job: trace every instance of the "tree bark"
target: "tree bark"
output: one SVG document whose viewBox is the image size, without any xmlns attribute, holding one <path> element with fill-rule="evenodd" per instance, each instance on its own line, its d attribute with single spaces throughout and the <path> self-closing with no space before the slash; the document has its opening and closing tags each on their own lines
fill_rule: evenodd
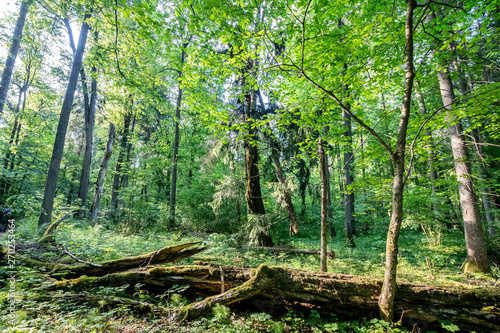
<svg viewBox="0 0 500 333">
<path fill-rule="evenodd" d="M 413 86 L 413 80 L 415 75 L 413 61 L 413 13 L 416 3 L 414 0 L 407 0 L 407 4 L 405 28 L 405 81 L 403 99 L 399 127 L 396 144 L 396 150 L 393 156 L 394 174 L 392 197 L 392 210 L 386 245 L 386 258 L 384 280 L 378 303 L 380 311 L 381 318 L 386 321 L 391 322 L 394 317 L 394 300 L 396 295 L 397 279 L 396 275 L 398 259 L 398 241 L 403 215 L 403 198 L 405 165 L 406 139 L 407 129 L 410 117 L 411 97 Z"/>
<path fill-rule="evenodd" d="M 115 168 L 115 172 L 113 180 L 111 202 L 111 215 L 114 216 L 117 212 L 119 206 L 118 203 L 118 198 L 119 192 L 122 182 L 121 183 L 122 175 L 122 170 L 124 162 L 124 157 L 126 153 L 128 146 L 128 142 L 132 115 L 132 111 L 133 110 L 129 109 L 124 116 L 124 126 L 121 140 L 120 145 L 120 149 Z"/>
<path fill-rule="evenodd" d="M 94 65 L 91 70 L 91 85 L 90 104 L 85 109 L 85 149 L 83 158 L 78 198 L 81 200 L 81 208 L 82 206 L 81 214 L 85 213 L 84 212 L 87 201 L 89 187 L 92 157 L 93 139 L 93 135 L 95 114 L 97 94 L 97 81 L 95 76 L 97 71 Z"/>
<path fill-rule="evenodd" d="M 327 263 L 328 253 L 327 249 L 328 239 L 328 221 L 327 208 L 328 204 L 327 201 L 328 197 L 327 188 L 326 164 L 324 147 L 323 143 L 322 138 L 319 138 L 318 143 L 319 167 L 320 171 L 321 187 L 321 220 L 320 237 L 321 243 L 320 247 L 321 251 L 320 260 L 320 270 L 323 272 L 327 272 L 328 268 Z"/>
<path fill-rule="evenodd" d="M 114 139 L 115 133 L 115 125 L 111 122 L 110 125 L 107 142 L 106 143 L 105 153 L 102 161 L 100 167 L 99 173 L 95 185 L 95 189 L 92 203 L 89 214 L 90 219 L 93 220 L 97 219 L 98 212 L 100 204 L 100 200 L 103 192 L 103 186 L 108 166 L 109 160 L 111 156 L 112 152 L 112 147 Z"/>
<path fill-rule="evenodd" d="M 476 127 L 478 128 L 472 128 L 471 131 L 472 137 L 474 141 L 472 146 L 476 159 L 476 163 L 478 174 L 478 178 L 480 181 L 479 185 L 484 209 L 484 216 L 486 219 L 489 235 L 494 236 L 495 235 L 494 222 L 494 218 L 491 209 L 491 197 L 489 187 L 484 184 L 485 180 L 489 179 L 488 170 L 484 163 L 485 160 L 483 155 L 481 126 Z M 453 60 L 454 69 L 457 71 L 460 90 L 462 96 L 467 100 L 467 96 L 474 90 L 472 84 L 468 85 L 466 81 L 464 73 L 458 62 L 458 55 Z M 468 120 L 472 123 L 472 121 Z"/>
<path fill-rule="evenodd" d="M 5 67 L 3 71 L 2 76 L 0 83 L 0 116 L 3 112 L 4 106 L 6 101 L 11 79 L 12 77 L 15 62 L 20 46 L 21 41 L 26 18 L 32 0 L 27 0 L 22 2 L 14 31 L 10 48 L 7 57 Z"/>
<path fill-rule="evenodd" d="M 343 116 L 343 125 L 345 129 L 344 136 L 344 154 L 343 159 L 344 163 L 343 167 L 344 183 L 344 200 L 345 222 L 345 233 L 347 242 L 347 246 L 352 248 L 356 247 L 352 236 L 355 234 L 354 199 L 354 193 L 351 187 L 353 181 L 352 168 L 353 151 L 352 144 L 351 117 L 343 110 L 342 114 Z M 346 103 L 346 107 L 350 108 L 349 103 Z M 348 87 L 344 88 L 348 93 Z"/>
<path fill-rule="evenodd" d="M 83 56 L 85 48 L 88 32 L 90 28 L 86 21 L 91 17 L 91 13 L 85 15 L 80 34 L 77 51 L 73 61 L 71 73 L 62 107 L 53 150 L 48 172 L 42 205 L 42 211 L 39 218 L 38 227 L 40 229 L 49 222 L 50 224 L 60 166 L 63 153 L 66 134 L 74 97 L 79 75 L 79 71 L 82 65 Z"/>
<path fill-rule="evenodd" d="M 470 161 L 462 135 L 462 126 L 460 122 L 451 112 L 454 105 L 455 97 L 453 89 L 453 84 L 449 75 L 449 71 L 443 68 L 437 72 L 442 99 L 445 109 L 448 110 L 448 130 L 450 138 L 459 190 L 460 201 L 463 215 L 467 255 L 466 263 L 464 267 L 465 272 L 490 272 L 490 265 L 487 254 L 485 241 L 482 228 L 482 224 L 477 203 L 477 199 L 472 179 Z"/>
<path fill-rule="evenodd" d="M 175 127 L 172 166 L 171 181 L 169 209 L 169 229 L 173 229 L 175 226 L 176 194 L 177 192 L 177 176 L 178 154 L 180 135 L 179 122 L 180 124 L 181 108 L 183 90 L 181 86 L 182 71 L 179 71 L 179 83 L 177 100 L 176 104 Z M 186 54 L 184 49 L 188 45 L 184 45 L 181 51 L 181 68 L 185 62 Z"/>
<path fill-rule="evenodd" d="M 298 174 L 299 184 L 299 190 L 301 198 L 301 215 L 302 219 L 305 215 L 306 205 L 306 192 L 309 181 L 310 173 L 310 171 L 305 162 L 304 159 L 300 159 L 299 162 L 299 170 Z"/>
</svg>

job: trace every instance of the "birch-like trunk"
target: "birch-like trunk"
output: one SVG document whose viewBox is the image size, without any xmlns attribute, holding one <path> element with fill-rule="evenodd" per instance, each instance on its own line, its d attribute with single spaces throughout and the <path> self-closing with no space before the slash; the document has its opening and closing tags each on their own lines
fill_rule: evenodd
<svg viewBox="0 0 500 333">
<path fill-rule="evenodd" d="M 109 160 L 111 156 L 112 152 L 112 147 L 115 135 L 115 125 L 112 123 L 110 123 L 110 127 L 106 144 L 105 153 L 102 161 L 100 167 L 99 173 L 95 185 L 95 189 L 92 203 L 89 214 L 90 219 L 93 220 L 97 219 L 98 212 L 99 210 L 101 197 L 103 192 L 103 186 L 108 166 Z"/>
</svg>

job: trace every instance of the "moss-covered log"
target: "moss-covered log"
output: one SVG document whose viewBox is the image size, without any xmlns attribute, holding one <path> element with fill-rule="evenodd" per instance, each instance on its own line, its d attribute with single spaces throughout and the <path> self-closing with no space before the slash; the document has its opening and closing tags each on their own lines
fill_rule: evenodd
<svg viewBox="0 0 500 333">
<path fill-rule="evenodd" d="M 83 276 L 78 278 L 54 282 L 52 285 L 46 287 L 47 290 L 64 290 L 78 292 L 83 291 L 102 286 L 106 286 L 113 287 L 125 285 L 134 285 L 138 283 L 145 284 L 144 288 L 161 294 L 174 285 L 189 285 L 187 292 L 190 296 L 197 297 L 206 297 L 224 292 L 243 284 L 251 278 L 251 269 L 237 268 L 226 266 L 222 266 L 211 264 L 205 265 L 190 265 L 166 267 L 157 267 L 146 269 L 141 269 L 124 272 L 108 274 L 100 277 L 93 277 Z"/>
<path fill-rule="evenodd" d="M 27 256 L 19 256 L 20 260 L 30 267 L 43 267 L 52 277 L 61 278 L 76 278 L 84 275 L 96 277 L 118 272 L 123 272 L 132 269 L 170 262 L 176 262 L 180 260 L 191 256 L 200 252 L 204 251 L 207 247 L 196 247 L 187 249 L 199 243 L 196 242 L 178 245 L 167 246 L 159 250 L 146 254 L 123 258 L 94 265 L 89 263 L 87 264 L 69 265 L 56 263 L 44 262 L 32 259 Z"/>
<path fill-rule="evenodd" d="M 187 296 L 206 297 L 202 301 L 191 304 L 171 314 L 170 319 L 175 320 L 192 319 L 210 311 L 215 304 L 228 305 L 244 305 L 249 310 L 275 312 L 312 307 L 323 313 L 334 313 L 343 318 L 368 318 L 378 316 L 377 304 L 382 281 L 356 276 L 314 272 L 277 267 L 262 266 L 257 269 L 239 268 L 200 263 L 189 266 L 157 267 L 148 269 L 117 273 L 95 278 L 89 277 L 57 282 L 49 288 L 79 291 L 99 286 L 115 286 L 140 283 L 153 292 L 163 293 L 175 285 L 190 285 L 186 292 Z M 421 328 L 440 329 L 440 320 L 450 320 L 462 330 L 471 330 L 488 332 L 497 331 L 500 326 L 500 292 L 497 288 L 471 287 L 442 287 L 404 283 L 399 283 L 395 305 L 397 319 L 403 316 L 403 322 L 410 326 L 416 324 Z"/>
</svg>

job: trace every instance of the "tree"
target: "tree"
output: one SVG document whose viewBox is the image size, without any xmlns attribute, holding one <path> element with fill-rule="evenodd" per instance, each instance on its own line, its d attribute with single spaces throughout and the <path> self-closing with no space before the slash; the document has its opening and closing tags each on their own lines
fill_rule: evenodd
<svg viewBox="0 0 500 333">
<path fill-rule="evenodd" d="M 89 218 L 94 221 L 97 217 L 100 205 L 100 201 L 102 196 L 103 190 L 103 186 L 108 166 L 109 160 L 111 156 L 112 152 L 112 147 L 114 139 L 115 133 L 115 125 L 110 122 L 110 126 L 107 140 L 105 148 L 105 153 L 102 160 L 100 167 L 99 173 L 95 185 L 95 189 L 92 204 L 89 213 Z"/>
<path fill-rule="evenodd" d="M 462 135 L 463 131 L 461 121 L 451 112 L 456 103 L 456 99 L 453 84 L 450 75 L 450 70 L 446 62 L 442 61 L 438 66 L 437 75 L 444 109 L 447 111 L 448 130 L 450 137 L 456 175 L 458 183 L 459 193 L 463 219 L 467 252 L 467 258 L 463 269 L 467 272 L 490 272 L 490 264 L 487 254 L 485 241 L 482 228 L 482 223 L 477 202 L 468 153 Z M 435 24 L 436 16 L 433 14 L 429 14 L 426 19 L 427 23 Z"/>
<path fill-rule="evenodd" d="M 181 107 L 183 90 L 181 85 L 182 73 L 182 69 L 178 73 L 179 76 L 178 80 L 178 92 L 176 104 L 175 125 L 172 166 L 171 180 L 170 197 L 169 224 L 169 228 L 172 229 L 175 227 L 175 209 L 176 205 L 177 183 L 177 174 L 178 154 L 180 138 L 179 131 L 179 127 L 181 112 Z M 180 59 L 181 69 L 185 61 L 186 55 L 185 48 L 188 46 L 189 42 L 182 44 L 181 51 L 181 61 Z"/>
<path fill-rule="evenodd" d="M 24 27 L 27 14 L 30 6 L 33 0 L 26 0 L 21 3 L 19 14 L 14 31 L 11 44 L 7 58 L 5 67 L 3 71 L 2 76 L 0 83 L 0 116 L 3 112 L 4 106 L 6 101 L 12 75 L 16 58 L 18 53 L 21 42 Z"/>
<path fill-rule="evenodd" d="M 79 75 L 80 68 L 82 63 L 87 37 L 90 27 L 86 21 L 91 17 L 91 13 L 85 14 L 81 30 L 76 53 L 73 62 L 71 72 L 62 107 L 51 159 L 47 176 L 45 187 L 41 213 L 38 222 L 38 228 L 41 229 L 45 225 L 50 223 L 61 161 L 63 154 L 65 138 L 74 97 Z"/>
<path fill-rule="evenodd" d="M 403 193 L 405 182 L 406 137 L 409 122 L 414 73 L 413 58 L 414 47 L 413 42 L 413 12 L 417 4 L 414 0 L 406 0 L 404 53 L 405 61 L 405 76 L 402 105 L 395 149 L 391 148 L 374 129 L 353 113 L 341 100 L 337 95 L 334 88 L 329 88 L 323 81 L 324 76 L 319 67 L 313 64 L 318 60 L 313 56 L 308 55 L 305 51 L 306 45 L 312 39 L 306 39 L 306 33 L 311 31 L 306 29 L 307 15 L 315 11 L 310 11 L 311 1 L 300 7 L 288 9 L 293 17 L 293 22 L 298 25 L 301 42 L 298 48 L 298 55 L 296 61 L 289 57 L 278 62 L 282 71 L 292 75 L 297 75 L 315 87 L 323 94 L 339 105 L 342 111 L 350 115 L 352 119 L 369 132 L 382 146 L 390 158 L 394 168 L 392 192 L 392 209 L 386 245 L 386 259 L 384 281 L 379 301 L 380 315 L 385 321 L 392 321 L 394 312 L 393 307 L 396 288 L 396 278 L 398 247 L 398 241 L 403 215 Z M 310 71 L 311 68 L 306 66 L 306 61 L 311 63 L 315 71 Z M 315 52 L 323 52 L 317 43 Z"/>
</svg>

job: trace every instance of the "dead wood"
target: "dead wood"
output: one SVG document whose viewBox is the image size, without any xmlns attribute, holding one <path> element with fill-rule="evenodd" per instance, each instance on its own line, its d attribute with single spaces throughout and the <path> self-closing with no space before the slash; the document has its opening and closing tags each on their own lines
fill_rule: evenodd
<svg viewBox="0 0 500 333">
<path fill-rule="evenodd" d="M 53 233 L 54 233 L 56 229 L 63 221 L 72 216 L 72 213 L 67 213 L 64 215 L 56 221 L 50 224 L 49 226 L 42 237 L 39 242 L 41 243 L 45 243 L 49 242 L 54 241 Z"/>
<path fill-rule="evenodd" d="M 242 248 L 247 250 L 251 249 L 266 250 L 276 252 L 284 252 L 299 253 L 304 254 L 319 255 L 322 253 L 321 252 L 317 250 L 305 249 L 297 249 L 281 247 L 273 246 L 274 247 L 254 246 L 250 246 L 246 245 Z M 333 251 L 328 251 L 328 257 L 331 258 L 335 258 L 335 252 Z"/>
<path fill-rule="evenodd" d="M 19 259 L 24 262 L 27 266 L 34 267 L 43 267 L 45 271 L 49 273 L 50 276 L 58 278 L 75 278 L 83 275 L 96 277 L 118 272 L 123 272 L 130 269 L 144 267 L 171 262 L 176 262 L 205 250 L 207 247 L 197 247 L 186 249 L 200 243 L 194 242 L 178 245 L 168 246 L 150 253 L 136 256 L 123 258 L 98 264 L 87 263 L 75 265 L 70 265 L 55 263 L 44 262 L 32 259 L 26 256 L 19 256 Z"/>
<path fill-rule="evenodd" d="M 192 319 L 210 312 L 215 304 L 228 305 L 246 304 L 246 309 L 255 311 L 284 312 L 289 309 L 314 308 L 325 314 L 336 313 L 340 318 L 353 319 L 377 317 L 378 313 L 377 305 L 382 283 L 378 280 L 356 276 L 315 272 L 276 267 L 261 266 L 257 269 L 239 268 L 218 265 L 210 264 L 150 268 L 111 274 L 95 278 L 89 277 L 57 282 L 48 289 L 62 289 L 76 291 L 89 290 L 98 286 L 110 286 L 145 284 L 144 288 L 157 293 L 163 293 L 175 285 L 190 285 L 185 294 L 190 297 L 206 297 L 201 301 L 193 303 L 170 313 L 169 319 L 178 321 Z M 403 322 L 410 325 L 417 323 L 431 329 L 441 329 L 439 320 L 450 320 L 462 330 L 470 330 L 494 332 L 500 325 L 500 291 L 496 288 L 442 287 L 408 283 L 399 283 L 395 304 L 396 316 L 403 317 Z"/>
</svg>

